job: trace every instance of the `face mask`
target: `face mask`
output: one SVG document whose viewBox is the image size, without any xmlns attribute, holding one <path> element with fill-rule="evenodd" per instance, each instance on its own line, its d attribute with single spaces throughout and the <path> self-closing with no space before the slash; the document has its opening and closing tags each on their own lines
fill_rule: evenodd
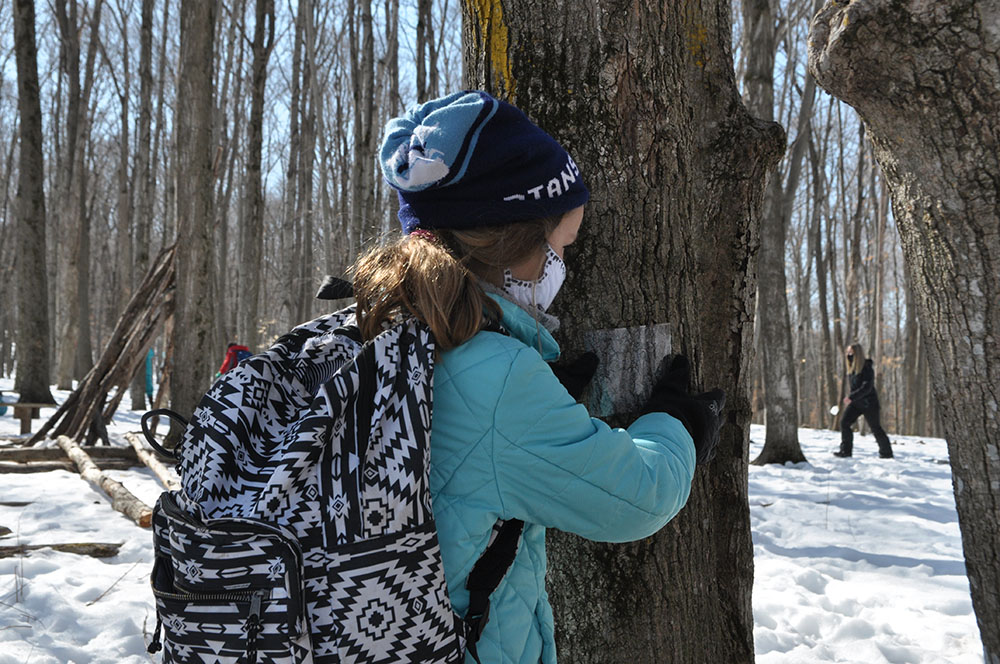
<svg viewBox="0 0 1000 664">
<path fill-rule="evenodd" d="M 544 313 L 552 303 L 560 289 L 566 277 L 566 270 L 565 263 L 549 245 L 546 252 L 546 260 L 540 277 L 534 281 L 526 281 L 514 278 L 509 269 L 505 270 L 503 290 L 516 302 L 530 309 L 537 308 Z"/>
</svg>

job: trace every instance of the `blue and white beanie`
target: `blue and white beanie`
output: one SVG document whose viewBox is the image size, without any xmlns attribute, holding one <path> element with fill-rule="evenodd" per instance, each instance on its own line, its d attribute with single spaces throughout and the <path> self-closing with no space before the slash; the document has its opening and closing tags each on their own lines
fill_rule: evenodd
<svg viewBox="0 0 1000 664">
<path fill-rule="evenodd" d="M 586 203 L 590 197 L 579 169 L 571 157 L 555 140 L 527 118 L 522 111 L 481 91 L 465 91 L 427 102 L 386 124 L 379 157 L 385 178 L 398 191 L 400 199 L 399 219 L 406 234 L 417 228 L 430 229 L 441 228 L 464 229 L 559 216 Z"/>
</svg>

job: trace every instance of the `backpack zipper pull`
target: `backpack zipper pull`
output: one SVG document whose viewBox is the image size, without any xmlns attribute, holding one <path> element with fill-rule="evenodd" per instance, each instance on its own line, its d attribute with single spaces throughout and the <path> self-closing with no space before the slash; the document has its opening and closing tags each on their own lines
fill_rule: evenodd
<svg viewBox="0 0 1000 664">
<path fill-rule="evenodd" d="M 246 625 L 247 635 L 246 647 L 247 661 L 248 664 L 256 664 L 257 660 L 257 649 L 256 640 L 260 627 L 261 603 L 265 591 L 256 591 L 251 595 L 250 607 Z"/>
<path fill-rule="evenodd" d="M 157 621 L 154 629 L 152 641 L 147 648 L 147 653 L 153 654 L 159 651 L 162 646 L 160 637 L 162 626 L 162 620 L 158 610 L 157 613 Z"/>
</svg>

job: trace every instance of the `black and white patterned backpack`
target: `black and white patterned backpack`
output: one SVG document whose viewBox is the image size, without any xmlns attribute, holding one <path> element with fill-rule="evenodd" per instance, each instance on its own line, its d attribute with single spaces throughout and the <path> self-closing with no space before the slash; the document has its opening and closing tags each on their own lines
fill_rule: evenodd
<svg viewBox="0 0 1000 664">
<path fill-rule="evenodd" d="M 373 341 L 362 344 L 352 307 L 294 328 L 266 351 L 248 359 L 220 377 L 198 405 L 176 451 L 183 489 L 161 494 L 153 516 L 155 560 L 151 579 L 159 618 L 150 652 L 159 649 L 162 624 L 163 662 L 255 663 L 462 663 L 467 645 L 471 652 L 488 616 L 488 598 L 512 563 L 520 536 L 520 523 L 504 526 L 479 562 L 469 620 L 452 611 L 442 566 L 428 484 L 434 342 L 428 328 L 412 319 L 386 330 Z M 142 418 L 147 439 L 159 448 L 146 423 L 152 416 L 177 414 L 159 409 Z"/>
</svg>

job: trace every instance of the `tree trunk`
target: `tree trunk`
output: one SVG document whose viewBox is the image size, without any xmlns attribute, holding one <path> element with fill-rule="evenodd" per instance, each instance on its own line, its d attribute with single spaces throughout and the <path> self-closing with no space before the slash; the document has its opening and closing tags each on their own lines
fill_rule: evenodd
<svg viewBox="0 0 1000 664">
<path fill-rule="evenodd" d="M 147 271 L 149 262 L 153 188 L 150 170 L 152 101 L 152 52 L 153 0 L 142 0 L 141 10 L 139 76 L 140 82 L 139 105 L 138 140 L 136 156 L 135 178 L 137 186 L 136 209 L 134 224 L 133 281 L 137 283 Z M 131 410 L 144 410 L 146 406 L 145 390 L 147 378 L 146 371 L 142 368 L 131 385 Z"/>
<path fill-rule="evenodd" d="M 806 461 L 798 441 L 798 388 L 794 363 L 785 271 L 785 246 L 787 223 L 783 213 L 785 196 L 780 171 L 772 174 L 765 195 L 760 227 L 758 307 L 761 361 L 766 417 L 765 445 L 754 464 L 796 462 Z M 769 0 L 750 0 L 743 5 L 744 27 L 747 38 L 747 71 L 746 82 L 749 112 L 764 120 L 774 120 L 773 75 L 775 55 L 775 22 Z M 790 159 L 788 169 L 798 171 L 797 163 Z M 795 184 L 790 177 L 789 189 L 794 196 Z M 795 152 L 801 161 L 801 148 Z"/>
<path fill-rule="evenodd" d="M 190 416 L 198 399 L 210 385 L 214 359 L 218 357 L 212 345 L 214 322 L 212 301 L 213 281 L 213 170 L 212 121 L 214 108 L 213 79 L 213 47 L 217 0 L 181 0 L 181 45 L 176 114 L 178 130 L 177 159 L 177 213 L 178 231 L 176 313 L 176 350 L 172 375 L 172 407 L 185 416 Z"/>
<path fill-rule="evenodd" d="M 1000 419 L 998 411 L 1000 364 L 1000 233 L 1000 67 L 996 58 L 1000 47 L 1000 2 L 965 0 L 935 2 L 872 0 L 866 2 L 830 3 L 812 20 L 809 66 L 822 86 L 857 109 L 865 123 L 893 199 L 893 211 L 916 296 L 922 331 L 926 333 L 935 395 L 948 444 L 967 571 L 987 664 L 1000 664 L 1000 485 Z"/>
<path fill-rule="evenodd" d="M 781 127 L 751 118 L 738 99 L 733 72 L 729 0 L 694 3 L 634 3 L 617 0 L 558 1 L 543 4 L 521 0 L 488 3 L 464 1 L 467 84 L 483 87 L 517 104 L 565 145 L 578 163 L 593 194 L 579 240 L 568 260 L 570 275 L 561 298 L 565 352 L 582 350 L 586 331 L 669 322 L 676 349 L 692 357 L 695 381 L 704 386 L 719 384 L 728 392 L 727 421 L 718 456 L 709 469 L 698 471 L 687 508 L 659 534 L 637 543 L 606 545 L 551 531 L 548 588 L 555 609 L 560 660 L 573 663 L 752 662 L 752 553 L 747 496 L 749 390 L 759 212 L 765 176 L 783 152 Z M 617 412 L 611 421 L 626 421 L 631 415 Z"/>
<path fill-rule="evenodd" d="M 82 82 L 80 71 L 80 49 L 82 28 L 78 23 L 77 0 L 61 0 L 55 4 L 57 23 L 59 27 L 61 51 L 60 56 L 61 69 L 68 78 L 64 171 L 61 175 L 59 235 L 68 241 L 59 243 L 59 280 L 56 286 L 57 300 L 57 364 L 56 381 L 61 389 L 71 389 L 73 378 L 82 378 L 81 369 L 90 363 L 92 352 L 90 347 L 89 316 L 84 317 L 89 279 L 89 217 L 87 211 L 86 155 L 90 128 L 90 97 L 92 89 L 103 0 L 97 0 L 91 10 L 89 30 L 90 34 Z M 85 330 L 82 322 L 88 322 Z"/>
<path fill-rule="evenodd" d="M 17 74 L 20 152 L 17 190 L 15 203 L 17 232 L 17 273 L 18 323 L 16 344 L 18 357 L 15 387 L 22 401 L 48 403 L 54 402 L 49 386 L 50 363 L 49 356 L 49 322 L 47 297 L 46 250 L 42 121 L 37 64 L 34 0 L 15 0 L 13 4 L 15 51 Z"/>
<path fill-rule="evenodd" d="M 272 49 L 274 36 L 274 0 L 255 0 L 255 23 L 252 47 L 251 111 L 249 121 L 246 183 L 247 213 L 241 221 L 240 281 L 242 292 L 238 299 L 240 319 L 239 336 L 249 348 L 256 350 L 260 343 L 259 305 L 261 290 L 264 224 L 264 203 L 262 177 L 263 121 L 267 67 L 267 63 Z"/>
</svg>

